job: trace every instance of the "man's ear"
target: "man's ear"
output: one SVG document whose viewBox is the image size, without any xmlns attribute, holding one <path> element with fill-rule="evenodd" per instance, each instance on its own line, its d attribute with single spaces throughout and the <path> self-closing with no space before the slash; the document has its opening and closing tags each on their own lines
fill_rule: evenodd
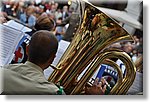
<svg viewBox="0 0 150 102">
<path fill-rule="evenodd" d="M 28 57 L 29 49 L 29 45 L 26 45 L 26 54 Z"/>
</svg>

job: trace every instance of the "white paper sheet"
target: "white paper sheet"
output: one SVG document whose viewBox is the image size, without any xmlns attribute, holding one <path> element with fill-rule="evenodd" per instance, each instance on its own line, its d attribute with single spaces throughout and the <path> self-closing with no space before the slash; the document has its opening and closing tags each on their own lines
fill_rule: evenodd
<svg viewBox="0 0 150 102">
<path fill-rule="evenodd" d="M 24 34 L 23 32 L 7 26 L 0 24 L 0 66 L 1 66 L 9 64 L 12 59 L 16 48 L 19 42 L 24 35 Z"/>
<path fill-rule="evenodd" d="M 0 67 L 0 95 L 3 91 L 2 89 L 3 87 L 3 72 L 1 71 L 3 71 Z"/>
<path fill-rule="evenodd" d="M 32 31 L 30 28 L 26 27 L 23 25 L 19 23 L 14 21 L 15 20 L 11 20 L 3 24 L 6 25 L 15 29 L 19 30 L 23 32 L 28 32 Z"/>
<path fill-rule="evenodd" d="M 71 42 L 69 42 L 62 40 L 59 42 L 58 50 L 56 54 L 56 56 L 52 64 L 52 65 L 56 66 L 62 56 L 68 47 L 70 43 Z M 54 70 L 50 67 L 48 68 L 45 70 L 44 69 L 44 74 L 47 80 L 48 78 L 53 71 Z"/>
</svg>

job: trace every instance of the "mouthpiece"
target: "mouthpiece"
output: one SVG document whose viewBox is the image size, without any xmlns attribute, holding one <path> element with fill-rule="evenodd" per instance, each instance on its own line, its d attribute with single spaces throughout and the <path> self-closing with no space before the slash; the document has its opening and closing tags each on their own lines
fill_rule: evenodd
<svg viewBox="0 0 150 102">
<path fill-rule="evenodd" d="M 52 65 L 49 66 L 51 67 L 55 70 L 60 70 L 62 68 L 58 68 Z"/>
</svg>

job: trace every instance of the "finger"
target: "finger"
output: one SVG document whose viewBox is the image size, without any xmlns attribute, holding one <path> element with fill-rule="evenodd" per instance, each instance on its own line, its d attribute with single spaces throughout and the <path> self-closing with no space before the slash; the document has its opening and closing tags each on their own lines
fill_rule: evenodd
<svg viewBox="0 0 150 102">
<path fill-rule="evenodd" d="M 102 82 L 99 82 L 96 87 L 102 89 Z"/>
<path fill-rule="evenodd" d="M 101 83 L 100 81 L 98 86 L 102 87 L 102 81 Z"/>
<path fill-rule="evenodd" d="M 105 84 L 103 88 L 102 89 L 103 94 L 105 91 L 107 86 Z"/>
<path fill-rule="evenodd" d="M 96 80 L 94 80 L 98 83 L 99 82 L 99 78 L 96 78 Z"/>
<path fill-rule="evenodd" d="M 102 84 L 105 84 L 106 81 L 102 76 L 101 80 Z"/>
<path fill-rule="evenodd" d="M 103 85 L 108 85 L 108 83 L 104 78 L 102 79 Z"/>
<path fill-rule="evenodd" d="M 104 78 L 104 81 L 103 79 L 104 83 L 108 83 L 107 82 Z"/>
<path fill-rule="evenodd" d="M 96 78 L 93 84 L 93 85 L 97 85 L 99 82 L 98 83 L 99 79 L 100 78 Z"/>
</svg>

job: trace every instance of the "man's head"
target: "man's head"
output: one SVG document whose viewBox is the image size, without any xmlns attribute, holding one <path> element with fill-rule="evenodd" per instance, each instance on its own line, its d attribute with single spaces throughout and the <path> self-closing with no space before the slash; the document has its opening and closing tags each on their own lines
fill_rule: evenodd
<svg viewBox="0 0 150 102">
<path fill-rule="evenodd" d="M 34 13 L 35 12 L 35 8 L 31 6 L 29 6 L 26 10 L 26 14 L 28 17 Z"/>
<path fill-rule="evenodd" d="M 58 46 L 58 42 L 56 38 L 51 32 L 45 30 L 42 30 L 35 32 L 32 36 L 31 40 L 29 44 L 28 55 L 28 60 L 33 63 L 39 65 L 41 67 L 42 67 L 43 70 L 49 66 L 53 61 L 55 57 L 56 51 L 57 53 Z"/>
<path fill-rule="evenodd" d="M 55 23 L 47 14 L 44 13 L 40 16 L 39 16 L 36 22 L 35 27 L 36 30 L 45 30 L 52 31 L 54 29 Z"/>
</svg>

